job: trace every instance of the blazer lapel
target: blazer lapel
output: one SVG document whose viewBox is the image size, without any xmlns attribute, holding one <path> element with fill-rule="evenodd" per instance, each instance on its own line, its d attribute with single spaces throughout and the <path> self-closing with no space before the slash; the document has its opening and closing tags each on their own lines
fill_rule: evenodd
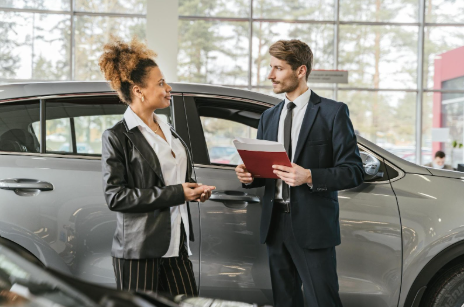
<svg viewBox="0 0 464 307">
<path fill-rule="evenodd" d="M 321 102 L 321 98 L 313 91 L 311 91 L 311 95 L 308 104 L 303 120 L 300 132 L 298 138 L 297 146 L 294 155 L 293 160 L 295 164 L 302 150 L 308 136 L 313 125 L 319 110 L 319 103 Z"/>
<path fill-rule="evenodd" d="M 135 129 L 129 130 L 124 119 L 123 121 L 127 131 L 125 134 L 131 141 L 136 149 L 141 155 L 145 159 L 161 181 L 164 186 L 165 184 L 164 177 L 163 177 L 159 160 L 156 154 L 139 129 Z"/>
<path fill-rule="evenodd" d="M 269 141 L 278 141 L 278 131 L 279 127 L 280 117 L 283 107 L 285 104 L 285 100 L 281 101 L 274 110 L 274 113 L 270 119 L 269 134 Z"/>
</svg>

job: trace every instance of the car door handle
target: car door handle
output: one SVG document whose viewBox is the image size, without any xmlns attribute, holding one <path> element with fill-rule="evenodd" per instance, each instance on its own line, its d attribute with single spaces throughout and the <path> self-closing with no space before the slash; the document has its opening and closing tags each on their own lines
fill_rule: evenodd
<svg viewBox="0 0 464 307">
<path fill-rule="evenodd" d="M 229 202 L 234 201 L 238 201 L 252 203 L 259 203 L 261 199 L 257 196 L 248 194 L 248 193 L 243 192 L 239 191 L 229 191 L 213 190 L 211 196 L 208 200 L 214 201 L 218 201 L 222 202 L 226 201 Z"/>
<path fill-rule="evenodd" d="M 38 180 L 32 179 L 25 179 L 15 178 L 13 179 L 6 179 L 0 180 L 0 189 L 9 190 L 19 190 L 26 189 L 31 190 L 50 191 L 54 189 L 53 185 L 50 183 Z"/>
</svg>

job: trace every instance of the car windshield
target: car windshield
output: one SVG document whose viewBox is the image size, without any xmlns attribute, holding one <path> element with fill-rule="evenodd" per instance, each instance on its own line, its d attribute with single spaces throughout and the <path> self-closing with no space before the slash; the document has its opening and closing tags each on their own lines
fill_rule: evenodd
<svg viewBox="0 0 464 307">
<path fill-rule="evenodd" d="M 4 246 L 0 246 L 0 306 L 57 306 L 98 306 L 86 297 L 63 283 L 42 269 L 20 257 L 16 254 Z"/>
</svg>

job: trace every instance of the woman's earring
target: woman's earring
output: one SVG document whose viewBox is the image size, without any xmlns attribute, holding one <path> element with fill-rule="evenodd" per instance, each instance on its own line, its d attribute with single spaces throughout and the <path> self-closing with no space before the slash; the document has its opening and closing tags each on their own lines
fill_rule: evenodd
<svg viewBox="0 0 464 307">
<path fill-rule="evenodd" d="M 143 103 L 144 101 L 144 96 L 142 94 L 142 98 L 141 99 Z"/>
</svg>

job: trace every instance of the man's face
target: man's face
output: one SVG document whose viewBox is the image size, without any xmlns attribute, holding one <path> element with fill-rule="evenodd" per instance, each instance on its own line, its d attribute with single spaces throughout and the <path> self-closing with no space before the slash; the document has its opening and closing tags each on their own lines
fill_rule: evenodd
<svg viewBox="0 0 464 307">
<path fill-rule="evenodd" d="M 434 163 L 439 166 L 441 166 L 445 164 L 445 161 L 446 157 L 443 158 L 437 157 L 434 158 Z"/>
<path fill-rule="evenodd" d="M 278 59 L 272 56 L 271 55 L 270 67 L 271 69 L 268 78 L 272 81 L 273 89 L 274 93 L 279 94 L 281 93 L 292 92 L 298 87 L 299 83 L 297 72 L 292 70 L 292 68 L 286 61 Z"/>
</svg>

